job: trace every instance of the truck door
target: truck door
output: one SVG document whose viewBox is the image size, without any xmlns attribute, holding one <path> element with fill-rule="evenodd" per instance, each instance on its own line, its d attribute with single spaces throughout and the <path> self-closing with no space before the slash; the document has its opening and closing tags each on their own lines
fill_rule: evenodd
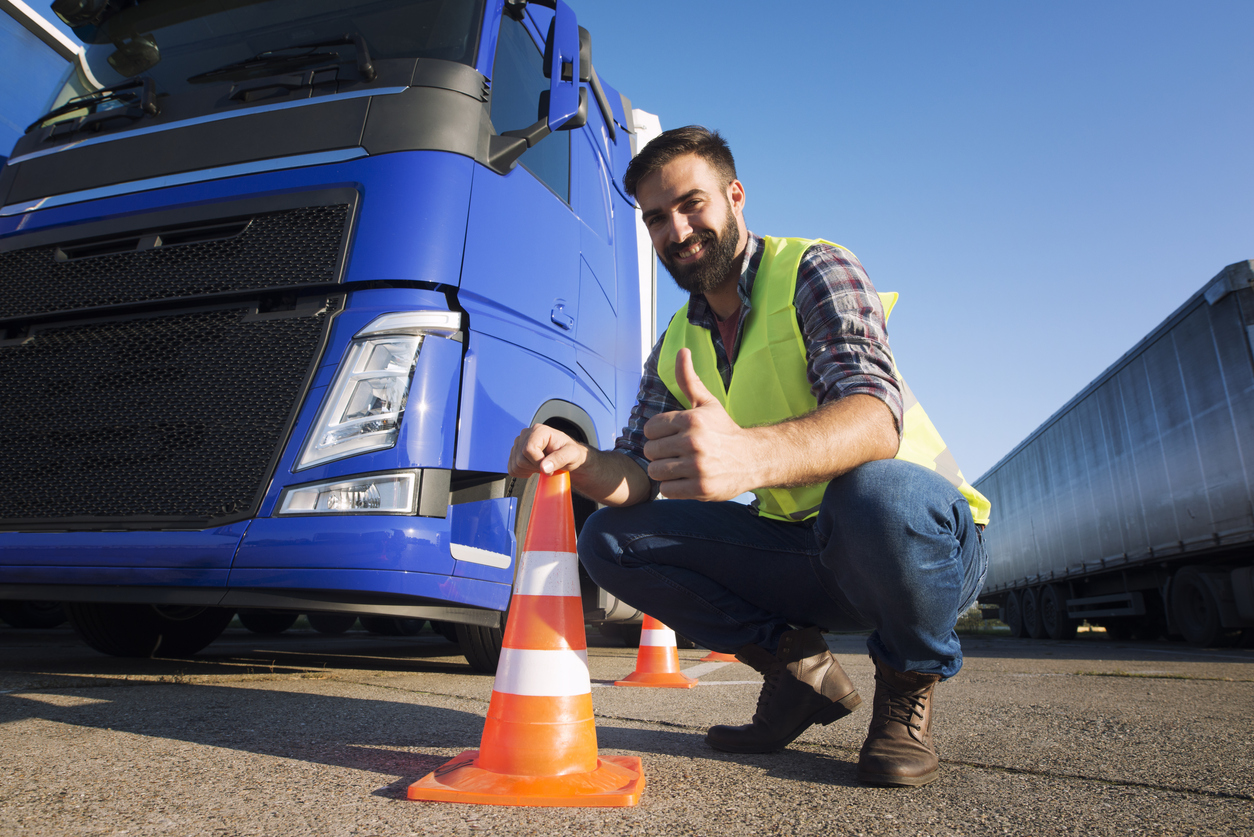
<svg viewBox="0 0 1254 837">
<path fill-rule="evenodd" d="M 573 370 L 575 363 L 573 339 L 577 329 L 579 300 L 579 223 L 570 210 L 571 131 L 552 133 L 522 155 L 519 166 L 504 176 L 478 166 L 474 179 L 460 297 L 471 313 L 472 329 L 529 349 Z M 492 79 L 491 119 L 497 132 L 526 127 L 536 121 L 541 94 L 550 87 L 544 75 L 541 51 L 529 27 L 505 14 L 502 21 Z"/>
</svg>

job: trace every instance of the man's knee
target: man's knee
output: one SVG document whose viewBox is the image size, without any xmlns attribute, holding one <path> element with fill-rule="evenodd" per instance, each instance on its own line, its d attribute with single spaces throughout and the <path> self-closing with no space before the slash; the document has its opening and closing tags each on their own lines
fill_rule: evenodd
<svg viewBox="0 0 1254 837">
<path fill-rule="evenodd" d="M 909 532 L 957 533 L 955 510 L 965 502 L 958 490 L 940 475 L 919 465 L 901 460 L 879 460 L 862 465 L 831 481 L 826 491 L 816 526 L 819 543 L 845 550 L 859 547 L 877 549 L 886 541 L 892 541 Z"/>
</svg>

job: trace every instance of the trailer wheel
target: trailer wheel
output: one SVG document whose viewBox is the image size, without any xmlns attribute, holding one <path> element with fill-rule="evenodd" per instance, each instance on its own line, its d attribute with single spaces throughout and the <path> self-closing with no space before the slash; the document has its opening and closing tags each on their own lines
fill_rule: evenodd
<svg viewBox="0 0 1254 837">
<path fill-rule="evenodd" d="M 299 613 L 288 611 L 265 609 L 241 609 L 236 613 L 242 625 L 251 632 L 264 635 L 278 635 L 290 628 L 299 618 Z"/>
<path fill-rule="evenodd" d="M 1023 592 L 1022 607 L 1024 630 L 1031 639 L 1040 639 L 1045 635 L 1041 617 L 1040 594 L 1038 588 L 1029 588 Z"/>
<path fill-rule="evenodd" d="M 1170 591 L 1171 605 L 1176 625 L 1188 643 L 1198 646 L 1209 646 L 1217 644 L 1224 634 L 1220 619 L 1218 604 L 1197 567 L 1187 566 L 1179 570 L 1172 579 Z"/>
<path fill-rule="evenodd" d="M 1001 610 L 1001 619 L 1010 627 L 1010 637 L 1015 638 L 1023 638 L 1025 635 L 1022 605 L 1022 601 L 1018 591 L 1011 591 L 1007 596 Z"/>
<path fill-rule="evenodd" d="M 1060 585 L 1052 584 L 1041 587 L 1038 606 L 1043 632 L 1049 638 L 1055 640 L 1072 640 L 1076 634 L 1077 620 L 1067 617 L 1066 600 L 1066 590 Z"/>
<path fill-rule="evenodd" d="M 316 632 L 327 635 L 339 635 L 348 631 L 357 622 L 357 615 L 350 613 L 328 612 L 310 612 L 306 617 L 311 626 Z"/>
<path fill-rule="evenodd" d="M 0 620 L 15 628 L 26 629 L 44 629 L 57 627 L 66 621 L 66 616 L 59 602 L 39 601 L 2 601 L 0 605 Z"/>
<path fill-rule="evenodd" d="M 178 607 L 135 604 L 86 603 L 64 603 L 63 607 L 72 627 L 90 647 L 107 655 L 122 657 L 180 657 L 195 654 L 217 638 L 234 616 L 234 610 L 205 607 Z"/>
</svg>

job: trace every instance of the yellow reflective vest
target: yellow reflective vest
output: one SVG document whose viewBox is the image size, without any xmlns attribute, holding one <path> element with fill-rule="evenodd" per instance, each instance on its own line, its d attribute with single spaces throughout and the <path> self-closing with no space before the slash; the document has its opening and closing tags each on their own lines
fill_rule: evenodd
<svg viewBox="0 0 1254 837">
<path fill-rule="evenodd" d="M 737 424 L 744 427 L 772 424 L 813 411 L 818 406 L 806 373 L 806 351 L 794 305 L 797 270 L 806 251 L 816 243 L 832 244 L 821 240 L 767 237 L 750 299 L 750 309 L 741 326 L 740 344 L 730 388 L 725 388 L 718 372 L 711 331 L 688 322 L 687 303 L 673 316 L 666 331 L 658 363 L 658 376 L 686 410 L 691 406 L 675 379 L 675 362 L 680 348 L 690 348 L 696 373 Z M 921 465 L 937 472 L 954 484 L 967 500 L 976 524 L 987 524 L 991 504 L 965 480 L 952 454 L 917 399 L 894 367 L 903 397 L 903 435 L 896 458 Z M 754 491 L 758 513 L 765 517 L 789 521 L 807 520 L 817 514 L 827 482 L 795 488 L 762 488 Z M 897 293 L 880 293 L 886 320 L 898 300 Z"/>
</svg>

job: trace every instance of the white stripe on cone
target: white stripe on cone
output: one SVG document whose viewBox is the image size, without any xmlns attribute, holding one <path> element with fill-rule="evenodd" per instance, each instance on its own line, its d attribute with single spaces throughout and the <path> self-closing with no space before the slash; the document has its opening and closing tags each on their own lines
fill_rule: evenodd
<svg viewBox="0 0 1254 837">
<path fill-rule="evenodd" d="M 494 684 L 494 691 L 519 695 L 559 697 L 590 694 L 591 689 L 586 650 L 546 650 L 516 649 L 507 647 L 502 649 Z"/>
<path fill-rule="evenodd" d="M 671 629 L 667 628 L 655 629 L 642 630 L 641 635 L 640 645 L 645 646 L 673 646 L 677 645 L 675 632 Z"/>
<path fill-rule="evenodd" d="M 517 575 L 517 581 L 514 591 L 515 595 L 535 595 L 580 597 L 581 593 L 578 576 L 578 559 L 575 553 L 546 551 L 526 551 L 522 555 Z"/>
</svg>

